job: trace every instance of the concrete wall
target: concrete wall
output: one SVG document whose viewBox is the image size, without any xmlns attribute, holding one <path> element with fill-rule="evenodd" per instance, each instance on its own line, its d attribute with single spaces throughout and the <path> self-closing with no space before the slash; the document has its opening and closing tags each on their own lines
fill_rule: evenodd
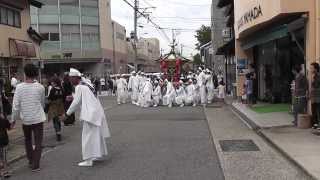
<svg viewBox="0 0 320 180">
<path fill-rule="evenodd" d="M 113 56 L 112 51 L 110 52 L 113 48 L 112 41 L 112 29 L 111 10 L 111 0 L 99 0 L 99 8 L 100 28 L 100 36 L 102 55 L 103 57 L 108 59 L 112 59 Z"/>
</svg>

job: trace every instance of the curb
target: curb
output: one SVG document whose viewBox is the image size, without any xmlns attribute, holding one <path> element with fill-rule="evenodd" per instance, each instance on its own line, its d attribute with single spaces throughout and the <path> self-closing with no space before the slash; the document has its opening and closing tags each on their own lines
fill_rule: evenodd
<svg viewBox="0 0 320 180">
<path fill-rule="evenodd" d="M 275 149 L 279 152 L 287 159 L 292 163 L 299 168 L 313 179 L 315 180 L 319 179 L 316 177 L 311 173 L 301 164 L 293 158 L 283 149 L 275 143 L 273 142 L 274 141 L 262 132 L 260 131 L 256 131 L 257 134 L 261 137 Z"/>
<path fill-rule="evenodd" d="M 261 130 L 271 129 L 273 128 L 263 128 L 259 127 L 256 123 L 249 118 L 243 113 L 236 108 L 231 104 L 229 106 L 235 114 L 241 117 L 245 122 L 249 124 L 255 133 L 261 137 L 262 138 L 275 149 L 281 154 L 288 160 L 293 164 L 300 169 L 311 178 L 315 180 L 317 180 L 317 178 L 311 173 L 301 164 L 293 158 L 283 149 L 275 143 L 274 143 L 272 139 L 265 135 Z M 278 126 L 274 128 L 293 127 L 291 126 Z"/>
</svg>

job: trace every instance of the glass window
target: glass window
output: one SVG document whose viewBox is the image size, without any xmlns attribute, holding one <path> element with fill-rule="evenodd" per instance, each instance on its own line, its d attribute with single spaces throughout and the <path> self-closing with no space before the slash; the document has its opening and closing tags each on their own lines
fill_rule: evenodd
<svg viewBox="0 0 320 180">
<path fill-rule="evenodd" d="M 85 16 L 93 17 L 97 17 L 99 16 L 99 12 L 98 8 L 94 7 L 95 8 L 87 7 L 86 8 L 82 8 L 82 15 Z"/>
<path fill-rule="evenodd" d="M 81 1 L 81 6 L 84 7 L 98 7 L 98 0 L 88 0 L 84 1 Z"/>
<path fill-rule="evenodd" d="M 50 41 L 59 41 L 60 40 L 59 33 L 50 33 Z"/>
<path fill-rule="evenodd" d="M 99 25 L 99 18 L 97 17 L 90 17 L 82 16 L 82 24 L 89 25 Z"/>
<path fill-rule="evenodd" d="M 21 14 L 20 13 L 16 11 L 14 14 L 14 26 L 19 27 L 21 27 Z"/>
<path fill-rule="evenodd" d="M 62 15 L 61 18 L 61 24 L 69 24 L 73 25 L 76 24 L 80 24 L 80 18 L 79 16 L 71 15 Z"/>
<path fill-rule="evenodd" d="M 0 7 L 1 22 L 1 24 L 8 24 L 7 17 L 7 9 L 3 7 Z"/>
<path fill-rule="evenodd" d="M 79 15 L 79 8 L 76 6 L 65 5 L 61 5 L 60 8 L 61 14 L 64 15 Z"/>
<path fill-rule="evenodd" d="M 59 24 L 59 16 L 57 15 L 43 15 L 39 16 L 39 24 Z"/>
</svg>

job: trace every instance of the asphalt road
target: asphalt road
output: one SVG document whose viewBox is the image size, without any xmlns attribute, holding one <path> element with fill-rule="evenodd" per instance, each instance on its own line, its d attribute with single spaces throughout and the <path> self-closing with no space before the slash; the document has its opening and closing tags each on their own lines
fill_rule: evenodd
<svg viewBox="0 0 320 180">
<path fill-rule="evenodd" d="M 12 165 L 14 173 L 12 180 L 107 180 L 223 180 L 224 178 L 215 148 L 210 135 L 207 122 L 202 107 L 169 108 L 163 107 L 143 109 L 130 105 L 114 106 L 115 101 L 105 97 L 103 103 L 107 112 L 108 122 L 111 129 L 112 137 L 108 142 L 109 158 L 105 161 L 94 165 L 96 166 L 89 168 L 81 168 L 76 165 L 81 159 L 81 124 L 78 122 L 76 126 L 64 128 L 64 139 L 62 144 L 56 144 L 53 146 L 45 149 L 42 161 L 42 170 L 37 173 L 32 173 L 27 167 L 24 159 Z"/>
</svg>

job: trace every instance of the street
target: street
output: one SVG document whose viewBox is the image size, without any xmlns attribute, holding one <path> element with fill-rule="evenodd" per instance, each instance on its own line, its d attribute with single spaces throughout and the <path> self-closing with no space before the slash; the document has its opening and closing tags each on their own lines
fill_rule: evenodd
<svg viewBox="0 0 320 180">
<path fill-rule="evenodd" d="M 104 100 L 104 106 L 107 110 L 108 120 L 112 134 L 112 138 L 108 140 L 109 157 L 106 161 L 97 163 L 93 168 L 81 168 L 76 165 L 81 159 L 81 127 L 79 123 L 74 127 L 68 127 L 64 129 L 63 143 L 50 149 L 45 149 L 44 155 L 42 161 L 42 170 L 38 173 L 32 173 L 26 164 L 25 160 L 19 161 L 13 164 L 14 174 L 11 179 L 16 180 L 34 179 L 71 180 L 96 180 L 100 179 L 125 180 L 146 180 L 157 179 L 162 180 L 166 179 L 171 180 L 178 179 L 185 180 L 189 179 L 194 180 L 198 179 L 207 180 L 211 179 L 218 180 L 224 179 L 216 151 L 212 142 L 206 118 L 201 107 L 193 108 L 194 107 L 175 108 L 169 109 L 165 107 L 144 109 L 139 108 L 131 105 L 115 106 L 109 106 L 116 101 L 108 98 Z"/>
</svg>

